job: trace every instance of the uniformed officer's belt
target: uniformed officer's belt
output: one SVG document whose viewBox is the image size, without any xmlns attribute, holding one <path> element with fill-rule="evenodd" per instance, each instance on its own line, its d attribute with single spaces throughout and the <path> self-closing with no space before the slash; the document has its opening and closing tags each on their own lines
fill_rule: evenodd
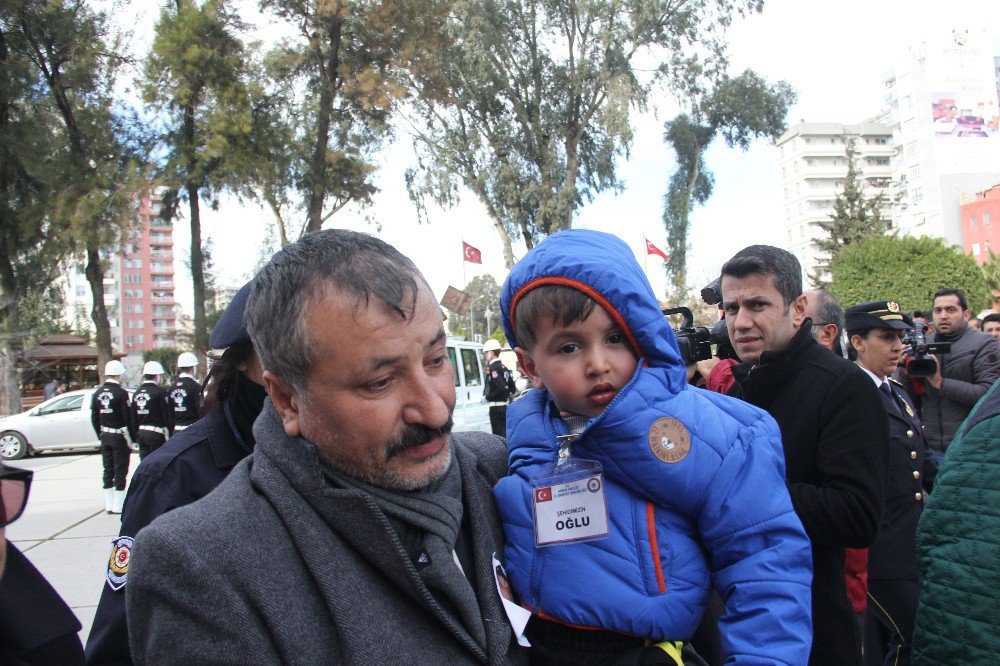
<svg viewBox="0 0 1000 666">
<path fill-rule="evenodd" d="M 102 426 L 100 428 L 101 432 L 112 434 L 124 434 L 128 431 L 126 427 L 118 428 L 113 428 Z"/>
<path fill-rule="evenodd" d="M 492 401 L 488 403 L 490 407 L 495 406 L 507 406 L 509 402 L 503 401 Z"/>
<path fill-rule="evenodd" d="M 142 430 L 154 432 L 165 436 L 168 434 L 168 430 L 166 427 L 162 427 L 147 425 L 140 425 L 138 429 Z"/>
<path fill-rule="evenodd" d="M 175 425 L 173 429 L 175 433 L 179 431 L 183 430 L 190 426 L 187 425 Z"/>
</svg>

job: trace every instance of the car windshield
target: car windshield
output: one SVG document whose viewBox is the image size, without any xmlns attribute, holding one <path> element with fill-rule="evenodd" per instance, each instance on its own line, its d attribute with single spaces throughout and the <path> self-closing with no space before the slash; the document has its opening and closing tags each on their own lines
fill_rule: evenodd
<svg viewBox="0 0 1000 666">
<path fill-rule="evenodd" d="M 74 396 L 67 396 L 63 398 L 57 399 L 39 409 L 38 414 L 41 415 L 60 412 L 79 410 L 83 400 L 83 395 L 76 395 Z"/>
</svg>

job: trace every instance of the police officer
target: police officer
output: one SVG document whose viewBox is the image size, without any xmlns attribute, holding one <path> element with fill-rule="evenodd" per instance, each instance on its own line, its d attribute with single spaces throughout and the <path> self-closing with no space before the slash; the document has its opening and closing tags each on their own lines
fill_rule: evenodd
<svg viewBox="0 0 1000 666">
<path fill-rule="evenodd" d="M 137 532 L 163 513 L 195 501 L 206 495 L 220 483 L 235 465 L 252 451 L 255 443 L 251 427 L 264 404 L 263 372 L 245 327 L 243 316 L 251 284 L 247 283 L 235 296 L 212 331 L 210 343 L 213 348 L 226 350 L 212 364 L 206 382 L 205 417 L 192 426 L 173 435 L 156 454 L 142 461 L 134 474 L 122 517 L 120 536 L 113 540 L 111 555 L 101 597 L 86 646 L 87 664 L 131 664 L 128 640 L 125 606 L 125 587 L 133 538 Z"/>
<path fill-rule="evenodd" d="M 178 432 L 190 426 L 201 418 L 203 405 L 202 388 L 195 377 L 196 368 L 198 364 L 197 356 L 190 352 L 184 352 L 178 356 L 177 362 L 179 374 L 169 389 L 169 396 L 172 407 L 173 432 Z"/>
<path fill-rule="evenodd" d="M 499 359 L 501 347 L 497 339 L 490 339 L 484 344 L 483 352 L 488 364 L 487 376 L 484 388 L 484 395 L 489 404 L 489 411 L 491 426 L 493 434 L 506 437 L 506 414 L 507 406 L 516 389 L 511 371 Z"/>
<path fill-rule="evenodd" d="M 916 411 L 903 390 L 890 377 L 904 358 L 903 333 L 914 327 L 911 318 L 903 313 L 896 301 L 872 301 L 853 306 L 845 310 L 845 324 L 853 358 L 879 388 L 882 401 L 889 415 L 890 455 L 883 516 L 878 535 L 868 551 L 868 606 L 866 623 L 864 660 L 867 666 L 886 664 L 909 664 L 910 647 L 920 588 L 920 580 L 916 554 L 916 527 L 924 504 L 925 446 L 921 423 Z"/>
<path fill-rule="evenodd" d="M 103 465 L 103 484 L 106 513 L 121 513 L 125 497 L 125 486 L 131 452 L 126 437 L 129 424 L 129 396 L 119 381 L 125 370 L 124 366 L 119 360 L 110 360 L 105 367 L 105 382 L 93 394 L 91 405 L 91 423 L 99 439 Z"/>
<path fill-rule="evenodd" d="M 148 361 L 143 367 L 143 382 L 132 398 L 130 428 L 134 440 L 138 443 L 140 460 L 160 447 L 169 435 L 173 412 L 167 391 L 158 384 L 160 376 L 165 374 L 162 365 L 156 361 Z"/>
</svg>

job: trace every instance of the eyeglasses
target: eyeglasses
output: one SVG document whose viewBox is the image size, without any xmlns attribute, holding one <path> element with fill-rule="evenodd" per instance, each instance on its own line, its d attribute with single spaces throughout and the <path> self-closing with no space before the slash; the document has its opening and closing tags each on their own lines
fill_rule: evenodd
<svg viewBox="0 0 1000 666">
<path fill-rule="evenodd" d="M 2 496 L 2 503 L 0 503 L 0 525 L 6 526 L 18 519 L 22 514 L 26 504 L 34 471 L 14 468 L 5 467 L 0 469 L 0 496 Z"/>
</svg>

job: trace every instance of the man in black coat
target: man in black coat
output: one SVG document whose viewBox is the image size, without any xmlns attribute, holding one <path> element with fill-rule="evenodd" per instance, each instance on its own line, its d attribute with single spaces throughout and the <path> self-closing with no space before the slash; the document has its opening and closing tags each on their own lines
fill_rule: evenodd
<svg viewBox="0 0 1000 666">
<path fill-rule="evenodd" d="M 202 387 L 194 376 L 196 371 L 198 360 L 196 355 L 190 352 L 180 354 L 177 361 L 179 374 L 172 384 L 169 390 L 169 396 L 172 403 L 173 432 L 179 432 L 192 425 L 200 419 L 203 413 Z"/>
<path fill-rule="evenodd" d="M 134 441 L 138 442 L 140 461 L 161 446 L 169 435 L 172 421 L 172 407 L 166 390 L 159 385 L 158 380 L 164 372 L 161 364 L 155 360 L 145 363 L 143 371 L 144 375 L 143 382 L 133 395 L 130 413 L 130 432 Z"/>
<path fill-rule="evenodd" d="M 888 417 L 874 385 L 857 366 L 819 346 L 810 334 L 811 322 L 805 317 L 800 265 L 795 257 L 783 249 L 755 244 L 740 251 L 723 266 L 721 286 L 729 337 L 742 363 L 734 367 L 735 382 L 730 393 L 768 411 L 780 426 L 785 454 L 787 485 L 794 507 L 812 542 L 814 566 L 813 595 L 813 646 L 809 664 L 839 666 L 861 664 L 860 642 L 844 579 L 845 548 L 867 548 L 875 538 L 883 506 L 888 455 Z"/>
</svg>

